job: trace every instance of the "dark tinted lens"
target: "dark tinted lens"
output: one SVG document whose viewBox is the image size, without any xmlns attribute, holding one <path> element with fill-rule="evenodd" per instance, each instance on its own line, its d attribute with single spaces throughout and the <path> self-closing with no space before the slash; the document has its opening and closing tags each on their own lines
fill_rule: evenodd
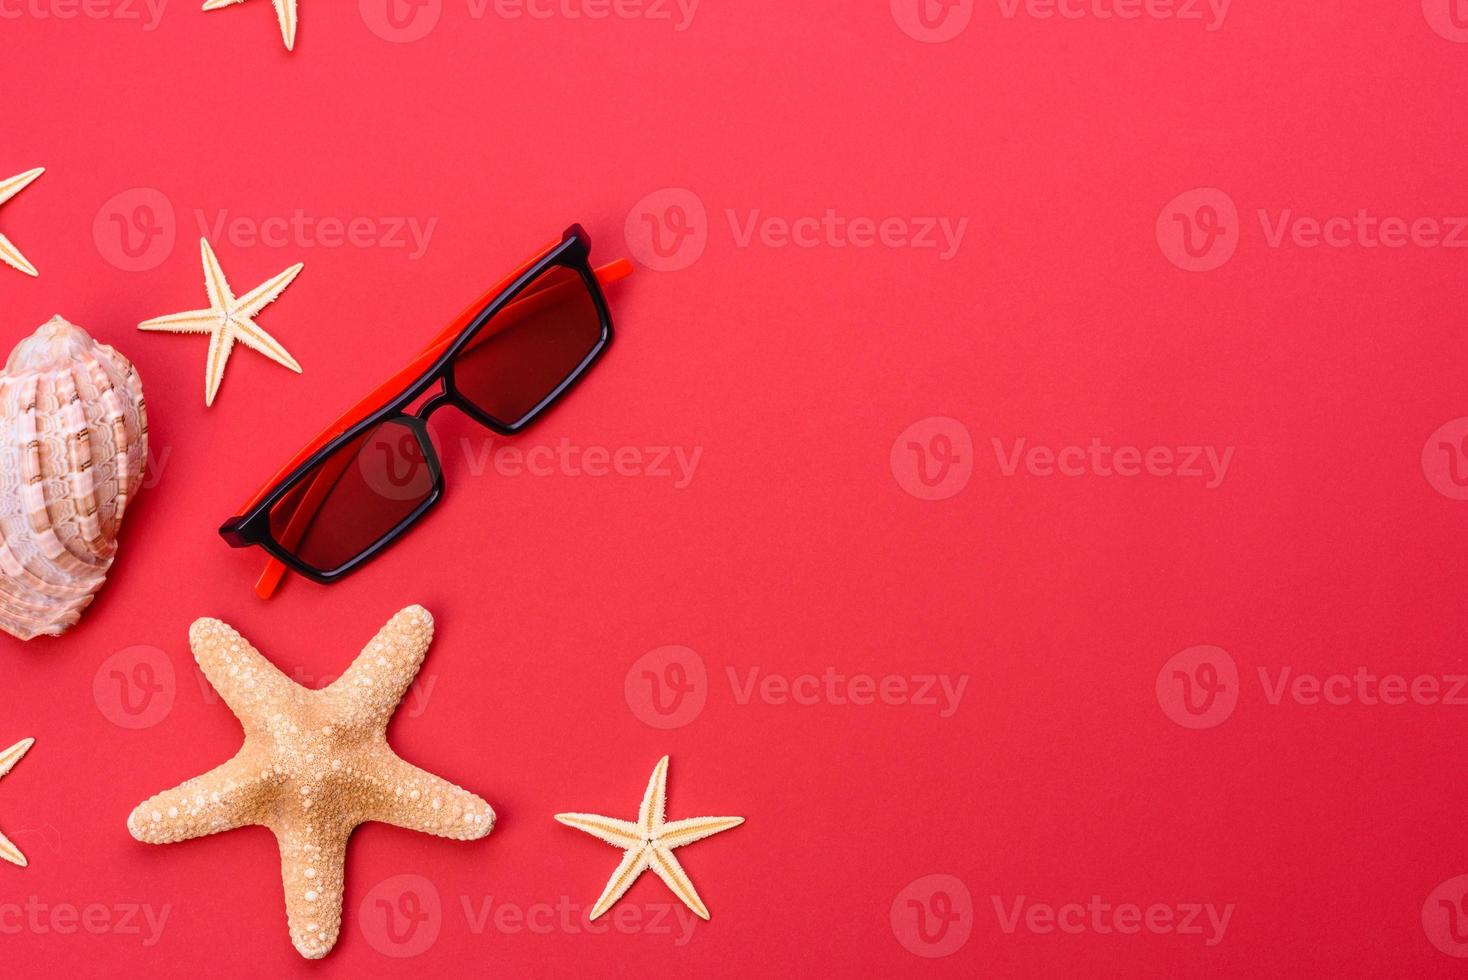
<svg viewBox="0 0 1468 980">
<path fill-rule="evenodd" d="M 553 266 L 529 285 L 483 327 L 453 362 L 454 384 L 462 396 L 496 420 L 510 427 L 518 424 L 571 375 L 602 338 L 600 316 L 588 286 L 576 270 Z"/>
<path fill-rule="evenodd" d="M 431 468 L 415 431 L 402 421 L 388 420 L 371 429 L 330 456 L 299 481 L 270 511 L 270 526 L 273 539 L 307 565 L 323 573 L 336 570 L 370 548 L 432 496 L 434 482 Z"/>
</svg>

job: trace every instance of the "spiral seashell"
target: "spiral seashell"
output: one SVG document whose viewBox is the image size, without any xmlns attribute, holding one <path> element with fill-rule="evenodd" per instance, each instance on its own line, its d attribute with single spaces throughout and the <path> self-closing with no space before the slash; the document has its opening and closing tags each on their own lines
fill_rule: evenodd
<svg viewBox="0 0 1468 980">
<path fill-rule="evenodd" d="M 96 342 L 82 329 L 57 316 L 15 347 L 0 375 L 0 628 L 23 641 L 42 634 L 59 635 L 74 625 L 102 586 L 117 552 L 117 538 L 125 510 L 142 485 L 147 457 L 147 425 L 141 382 L 132 364 L 112 347 Z"/>
</svg>

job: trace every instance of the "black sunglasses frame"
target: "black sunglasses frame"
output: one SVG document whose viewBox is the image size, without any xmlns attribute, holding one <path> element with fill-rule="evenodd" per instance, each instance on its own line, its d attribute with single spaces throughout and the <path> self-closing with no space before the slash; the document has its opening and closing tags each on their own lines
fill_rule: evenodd
<svg viewBox="0 0 1468 980">
<path fill-rule="evenodd" d="M 242 515 L 228 519 L 218 531 L 231 548 L 259 546 L 292 570 L 320 583 L 331 583 L 362 566 L 391 545 L 440 501 L 444 488 L 442 468 L 428 432 L 428 418 L 440 408 L 450 404 L 493 431 L 506 436 L 518 434 L 561 400 L 604 354 L 613 337 L 612 320 L 605 296 L 590 262 L 591 240 L 579 223 L 565 230 L 561 242 L 535 261 L 500 292 L 474 318 L 430 367 L 401 393 L 329 441 L 298 466 Z M 269 514 L 276 504 L 321 464 L 369 430 L 389 422 L 401 423 L 414 434 L 432 477 L 432 490 L 420 505 L 362 552 L 334 569 L 319 569 L 304 562 L 272 536 Z M 590 293 L 600 320 L 600 338 L 574 369 L 532 409 L 511 424 L 495 418 L 472 403 L 454 384 L 454 361 L 478 332 L 502 309 L 540 275 L 557 266 L 577 272 Z M 443 389 L 423 403 L 416 412 L 408 412 L 406 407 L 440 383 Z"/>
</svg>

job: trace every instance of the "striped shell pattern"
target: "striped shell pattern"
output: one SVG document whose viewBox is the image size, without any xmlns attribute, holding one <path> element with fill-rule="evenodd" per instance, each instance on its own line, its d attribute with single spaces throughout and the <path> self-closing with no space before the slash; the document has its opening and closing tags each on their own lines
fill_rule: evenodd
<svg viewBox="0 0 1468 980">
<path fill-rule="evenodd" d="M 15 348 L 0 376 L 0 628 L 23 641 L 38 635 L 59 635 L 74 625 L 103 583 L 114 559 L 123 513 L 142 485 L 147 457 L 147 425 L 141 382 L 130 361 L 58 315 Z"/>
</svg>

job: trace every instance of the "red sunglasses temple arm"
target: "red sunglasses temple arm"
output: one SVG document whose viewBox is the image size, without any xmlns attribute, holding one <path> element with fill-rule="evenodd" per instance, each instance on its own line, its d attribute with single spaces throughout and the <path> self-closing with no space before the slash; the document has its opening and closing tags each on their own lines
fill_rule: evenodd
<svg viewBox="0 0 1468 980">
<path fill-rule="evenodd" d="M 433 363 L 489 302 L 536 260 L 531 261 L 490 289 L 447 326 L 409 365 L 372 391 L 320 433 L 272 478 L 241 510 L 241 514 L 248 512 L 274 487 L 289 476 L 298 466 L 324 445 L 395 397 Z M 317 491 L 323 482 L 324 471 L 313 483 L 286 532 L 287 536 L 294 539 L 304 532 L 325 496 L 325 490 Z M 288 568 L 278 559 L 271 557 L 255 585 L 255 592 L 263 600 L 273 595 Z M 634 270 L 628 259 L 619 259 L 595 269 L 597 279 L 602 287 L 625 278 Z M 327 489 L 336 482 L 334 478 L 324 482 Z M 281 541 L 287 548 L 295 541 Z"/>
</svg>

